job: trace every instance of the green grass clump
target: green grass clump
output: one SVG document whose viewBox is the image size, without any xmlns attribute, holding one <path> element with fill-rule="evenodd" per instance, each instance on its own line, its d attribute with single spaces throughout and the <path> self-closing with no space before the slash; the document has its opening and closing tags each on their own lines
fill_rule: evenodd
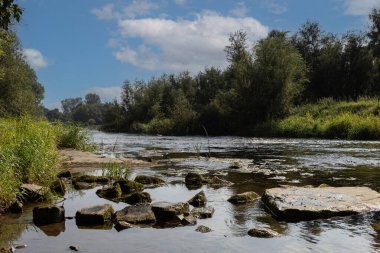
<svg viewBox="0 0 380 253">
<path fill-rule="evenodd" d="M 102 176 L 106 177 L 112 180 L 127 180 L 128 178 L 129 168 L 130 166 L 122 164 L 114 163 L 109 163 L 103 167 L 102 170 Z"/>
<path fill-rule="evenodd" d="M 56 131 L 57 144 L 59 148 L 70 148 L 85 151 L 92 151 L 96 150 L 96 146 L 90 142 L 90 136 L 88 131 L 76 124 L 72 123 L 65 124 L 58 122 L 54 125 L 55 133 Z"/>
<path fill-rule="evenodd" d="M 15 200 L 18 193 L 18 186 L 23 183 L 33 183 L 48 187 L 56 177 L 56 170 L 59 162 L 58 158 L 58 154 L 56 146 L 56 140 L 55 129 L 48 121 L 41 119 L 33 119 L 29 117 L 23 117 L 15 119 L 0 119 L 0 200 L 3 204 Z"/>
</svg>

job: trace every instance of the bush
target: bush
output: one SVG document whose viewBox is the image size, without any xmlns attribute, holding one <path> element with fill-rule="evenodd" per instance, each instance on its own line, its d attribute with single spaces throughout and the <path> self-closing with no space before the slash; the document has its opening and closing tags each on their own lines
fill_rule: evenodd
<svg viewBox="0 0 380 253">
<path fill-rule="evenodd" d="M 70 148 L 85 151 L 94 151 L 97 147 L 91 143 L 89 133 L 85 129 L 74 123 L 70 123 L 64 124 L 58 121 L 54 126 L 56 136 L 57 140 L 57 146 L 60 148 Z"/>
</svg>

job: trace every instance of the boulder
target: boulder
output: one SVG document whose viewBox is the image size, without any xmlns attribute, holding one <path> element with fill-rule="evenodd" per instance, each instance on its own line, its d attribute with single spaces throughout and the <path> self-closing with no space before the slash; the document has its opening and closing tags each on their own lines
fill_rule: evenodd
<svg viewBox="0 0 380 253">
<path fill-rule="evenodd" d="M 95 183 L 77 182 L 74 182 L 73 185 L 74 185 L 74 189 L 78 190 L 82 190 L 91 189 L 97 186 L 96 185 Z"/>
<path fill-rule="evenodd" d="M 46 195 L 47 194 L 49 193 L 49 189 L 48 188 L 33 184 L 23 184 L 20 186 L 20 190 L 22 197 L 22 199 L 26 201 L 42 201 Z"/>
<path fill-rule="evenodd" d="M 240 204 L 244 204 L 250 202 L 252 202 L 260 198 L 260 197 L 257 193 L 253 192 L 244 192 L 246 193 L 237 194 L 233 196 L 228 199 L 229 202 L 236 205 Z"/>
<path fill-rule="evenodd" d="M 158 177 L 153 176 L 137 175 L 134 181 L 150 187 L 156 187 L 164 185 L 166 182 L 162 179 Z"/>
<path fill-rule="evenodd" d="M 119 199 L 123 202 L 125 202 L 131 205 L 133 205 L 141 203 L 151 203 L 151 201 L 152 201 L 149 193 L 145 192 L 135 192 L 121 199 Z"/>
<path fill-rule="evenodd" d="M 208 183 L 211 187 L 220 187 L 229 186 L 233 185 L 233 183 L 229 181 L 222 179 L 216 176 L 215 176 L 211 178 Z"/>
<path fill-rule="evenodd" d="M 135 226 L 129 223 L 124 221 L 120 221 L 116 220 L 115 223 L 115 229 L 119 232 L 126 229 L 132 228 Z"/>
<path fill-rule="evenodd" d="M 199 226 L 194 230 L 201 233 L 207 233 L 212 231 L 209 227 L 202 225 Z"/>
<path fill-rule="evenodd" d="M 188 201 L 189 204 L 195 207 L 202 207 L 206 205 L 207 201 L 206 195 L 205 194 L 203 190 L 198 193 L 192 198 Z"/>
<path fill-rule="evenodd" d="M 177 215 L 188 215 L 189 213 L 189 204 L 187 203 L 178 203 L 162 202 L 158 202 L 153 204 L 152 205 L 152 211 L 153 211 L 158 222 L 166 222 L 174 219 L 178 219 Z"/>
<path fill-rule="evenodd" d="M 155 216 L 150 205 L 142 204 L 141 205 L 129 206 L 115 213 L 115 222 L 117 223 L 126 222 L 132 224 L 148 224 L 153 223 L 157 220 Z"/>
<path fill-rule="evenodd" d="M 116 185 L 106 187 L 102 189 L 97 190 L 96 193 L 98 196 L 103 198 L 110 199 L 119 198 L 122 194 L 122 192 L 119 184 L 114 184 Z"/>
<path fill-rule="evenodd" d="M 51 205 L 49 206 L 41 207 L 37 207 L 33 208 L 33 222 L 38 226 L 42 225 L 46 225 L 55 223 L 59 223 L 65 220 L 65 210 L 63 206 L 58 207 L 58 206 Z"/>
<path fill-rule="evenodd" d="M 186 175 L 185 180 L 186 185 L 192 187 L 198 187 L 202 186 L 203 183 L 207 183 L 207 180 L 201 175 L 197 173 L 193 173 L 191 172 Z"/>
<path fill-rule="evenodd" d="M 380 212 L 380 193 L 365 187 L 330 187 L 316 188 L 294 187 L 289 187 L 285 188 L 277 188 L 267 189 L 262 196 L 262 200 L 271 213 L 275 218 L 283 220 L 296 221 L 317 219 L 324 218 L 329 218 L 335 216 L 343 216 L 368 213 L 376 212 Z"/>
<path fill-rule="evenodd" d="M 181 223 L 182 225 L 187 226 L 192 225 L 196 225 L 197 223 L 197 218 L 191 214 L 187 215 L 182 217 L 180 217 Z"/>
<path fill-rule="evenodd" d="M 196 217 L 202 219 L 211 218 L 213 215 L 215 211 L 213 207 L 203 207 L 197 208 L 198 207 L 191 209 L 191 214 Z"/>
<path fill-rule="evenodd" d="M 103 225 L 112 220 L 112 217 L 114 213 L 114 210 L 111 204 L 105 204 L 103 205 L 97 205 L 89 207 L 84 208 L 76 212 L 76 217 L 75 215 L 77 225 L 88 225 L 92 226 L 97 225 Z"/>
<path fill-rule="evenodd" d="M 62 171 L 58 173 L 57 176 L 59 178 L 71 178 L 72 176 L 71 172 L 69 171 Z"/>
<path fill-rule="evenodd" d="M 267 238 L 278 237 L 279 235 L 278 233 L 272 230 L 265 228 L 253 228 L 248 231 L 248 235 L 254 237 L 263 238 Z"/>
<path fill-rule="evenodd" d="M 129 194 L 135 192 L 143 191 L 144 189 L 144 185 L 140 183 L 128 180 L 121 180 L 117 181 L 113 184 L 119 184 L 121 189 L 122 193 L 127 194 Z"/>
</svg>

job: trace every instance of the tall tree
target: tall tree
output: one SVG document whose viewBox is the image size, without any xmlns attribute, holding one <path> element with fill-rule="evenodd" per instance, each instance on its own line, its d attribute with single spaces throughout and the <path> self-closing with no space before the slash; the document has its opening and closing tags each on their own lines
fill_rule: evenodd
<svg viewBox="0 0 380 253">
<path fill-rule="evenodd" d="M 0 0 L 0 27 L 5 30 L 8 30 L 9 27 L 14 21 L 19 22 L 21 18 L 23 11 L 19 5 L 14 3 L 14 0 Z"/>
</svg>

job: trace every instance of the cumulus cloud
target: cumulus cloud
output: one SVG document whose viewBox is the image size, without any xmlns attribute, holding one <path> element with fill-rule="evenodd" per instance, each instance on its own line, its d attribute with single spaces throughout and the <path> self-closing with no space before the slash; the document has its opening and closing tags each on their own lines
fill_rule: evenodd
<svg viewBox="0 0 380 253">
<path fill-rule="evenodd" d="M 239 3 L 238 3 L 236 7 L 230 11 L 230 14 L 237 17 L 245 17 L 247 14 L 248 10 L 245 4 L 245 2 L 241 2 Z"/>
<path fill-rule="evenodd" d="M 122 87 L 117 86 L 113 86 L 111 87 L 94 87 L 87 89 L 84 93 L 83 91 L 83 95 L 85 95 L 89 93 L 94 93 L 98 94 L 103 102 L 111 102 L 115 99 L 120 102 L 121 100 Z"/>
<path fill-rule="evenodd" d="M 44 68 L 46 68 L 49 64 L 49 63 L 46 57 L 44 57 L 42 53 L 36 49 L 26 48 L 22 52 L 27 62 L 34 70 L 38 70 Z"/>
<path fill-rule="evenodd" d="M 97 8 L 92 9 L 92 13 L 99 19 L 105 20 L 110 19 L 134 18 L 144 16 L 150 14 L 154 10 L 158 9 L 160 7 L 154 3 L 147 0 L 133 0 L 130 4 L 123 6 L 116 6 L 112 3 L 104 5 L 103 7 Z"/>
<path fill-rule="evenodd" d="M 380 0 L 343 0 L 344 2 L 344 6 L 345 14 L 349 15 L 358 16 L 368 15 L 373 8 L 380 8 Z"/>
<path fill-rule="evenodd" d="M 222 67 L 226 66 L 225 54 L 223 50 L 228 43 L 228 39 L 230 34 L 238 30 L 243 30 L 247 32 L 249 40 L 253 42 L 266 36 L 268 32 L 268 28 L 252 17 L 237 17 L 223 16 L 214 12 L 206 11 L 197 15 L 192 20 L 180 19 L 177 20 L 162 18 L 123 19 L 118 22 L 121 37 L 124 41 L 124 47 L 120 47 L 114 54 L 118 60 L 149 70 L 198 71 L 202 69 L 206 66 L 218 66 Z M 135 47 L 128 41 L 138 39 L 141 41 L 140 45 Z"/>
</svg>

